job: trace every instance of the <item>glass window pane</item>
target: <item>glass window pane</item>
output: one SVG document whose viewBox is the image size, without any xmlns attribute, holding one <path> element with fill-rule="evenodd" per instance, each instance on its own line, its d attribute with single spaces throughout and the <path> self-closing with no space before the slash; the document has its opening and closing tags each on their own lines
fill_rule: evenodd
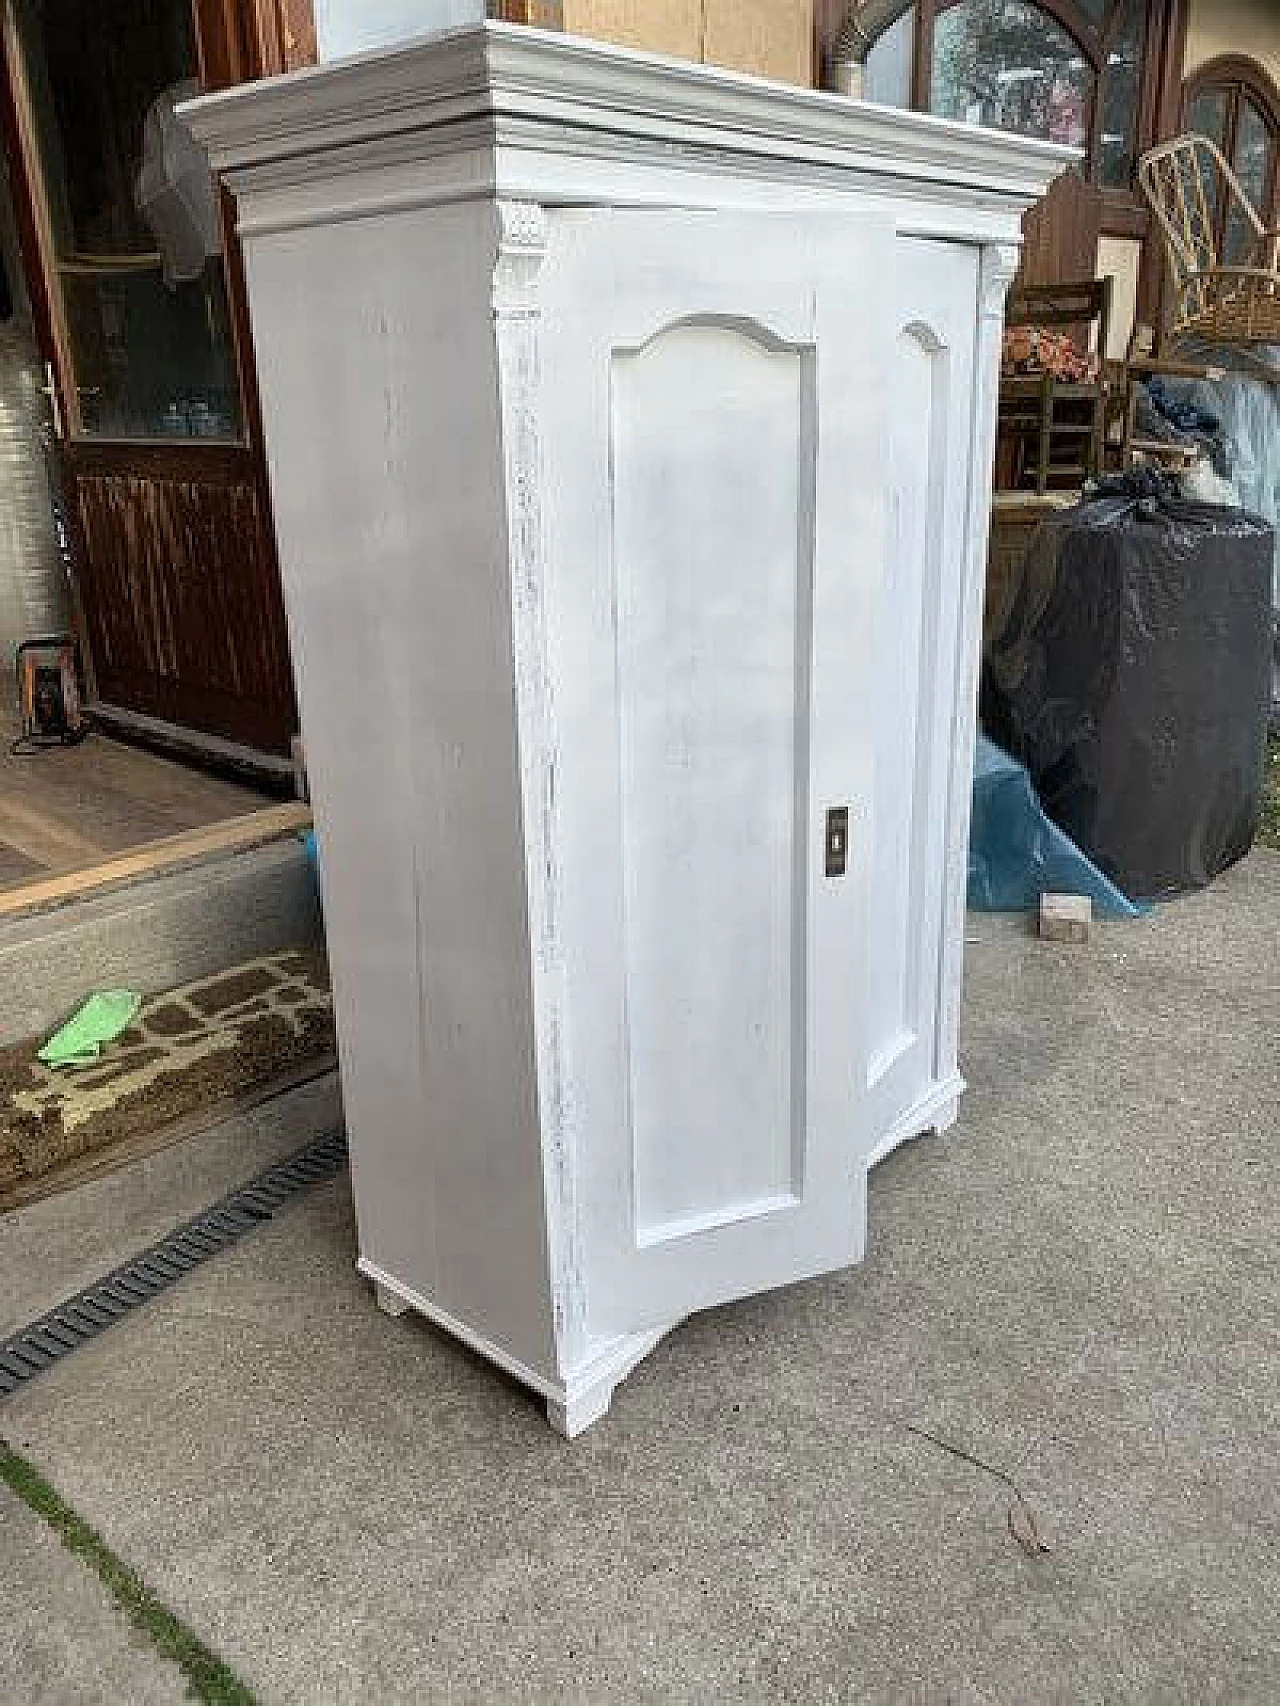
<svg viewBox="0 0 1280 1706">
<path fill-rule="evenodd" d="M 864 99 L 882 104 L 900 107 L 910 106 L 916 7 L 912 6 L 878 38 L 867 57 L 864 81 Z"/>
<path fill-rule="evenodd" d="M 1265 200 L 1273 145 L 1264 116 L 1250 98 L 1241 94 L 1236 141 L 1232 162 L 1233 169 L 1247 197 L 1266 225 L 1268 221 Z M 1229 215 L 1224 244 L 1225 260 L 1242 264 L 1254 258 L 1257 234 L 1246 213 L 1234 205 Z"/>
<path fill-rule="evenodd" d="M 1097 170 L 1098 181 L 1108 187 L 1126 189 L 1132 184 L 1136 160 L 1135 146 L 1146 30 L 1146 0 L 1123 0 L 1115 34 L 1112 39 L 1101 81 L 1101 116 Z"/>
<path fill-rule="evenodd" d="M 76 387 L 80 431 L 115 438 L 191 437 L 237 439 L 241 434 L 240 398 L 225 286 L 216 193 L 206 163 L 171 116 L 174 102 L 195 91 L 195 56 L 189 5 L 170 0 L 15 0 L 38 172 L 46 201 L 58 297 Z"/>
<path fill-rule="evenodd" d="M 1189 105 L 1187 120 L 1188 129 L 1213 141 L 1221 148 L 1225 145 L 1230 115 L 1230 91 L 1222 88 L 1210 88 L 1199 93 Z M 1200 175 L 1211 210 L 1213 229 L 1216 234 L 1221 224 L 1224 187 L 1221 176 L 1216 167 L 1209 173 L 1206 164 Z"/>
<path fill-rule="evenodd" d="M 1215 88 L 1205 90 L 1198 94 L 1190 105 L 1187 122 L 1189 130 L 1209 138 L 1222 148 L 1225 143 L 1229 111 L 1229 92 L 1224 89 Z"/>
<path fill-rule="evenodd" d="M 1114 0 L 1077 0 L 1077 8 L 1096 29 L 1101 30 L 1111 9 Z"/>
<path fill-rule="evenodd" d="M 1236 175 L 1255 209 L 1263 213 L 1272 143 L 1265 118 L 1256 105 L 1246 96 L 1241 96 L 1236 143 L 1232 163 Z"/>
<path fill-rule="evenodd" d="M 1026 0 L 960 0 L 936 18 L 931 86 L 931 110 L 945 116 L 1078 146 L 1084 146 L 1094 73 L 1071 36 L 1053 18 Z"/>
</svg>

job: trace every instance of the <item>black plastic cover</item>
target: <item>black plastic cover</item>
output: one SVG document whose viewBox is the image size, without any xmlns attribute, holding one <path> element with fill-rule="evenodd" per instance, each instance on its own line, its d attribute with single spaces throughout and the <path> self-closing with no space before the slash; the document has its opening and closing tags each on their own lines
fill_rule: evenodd
<svg viewBox="0 0 1280 1706">
<path fill-rule="evenodd" d="M 983 683 L 983 722 L 991 736 L 1028 767 L 1046 812 L 1123 891 L 1133 899 L 1158 899 L 1204 885 L 1249 851 L 1259 824 L 1264 788 L 1270 664 L 1273 530 L 1265 520 L 1241 510 L 1188 502 L 1165 476 L 1142 470 L 1102 484 L 1081 504 L 1047 520 L 1033 539 L 1012 593 L 1005 630 L 988 644 Z"/>
</svg>

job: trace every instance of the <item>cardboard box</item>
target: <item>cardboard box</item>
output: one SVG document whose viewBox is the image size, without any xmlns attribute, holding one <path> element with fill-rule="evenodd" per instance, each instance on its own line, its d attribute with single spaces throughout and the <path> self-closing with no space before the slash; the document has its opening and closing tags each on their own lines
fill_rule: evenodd
<svg viewBox="0 0 1280 1706">
<path fill-rule="evenodd" d="M 812 83 L 813 0 L 562 0 L 561 19 L 564 30 L 653 52 L 687 58 L 807 86 Z"/>
</svg>

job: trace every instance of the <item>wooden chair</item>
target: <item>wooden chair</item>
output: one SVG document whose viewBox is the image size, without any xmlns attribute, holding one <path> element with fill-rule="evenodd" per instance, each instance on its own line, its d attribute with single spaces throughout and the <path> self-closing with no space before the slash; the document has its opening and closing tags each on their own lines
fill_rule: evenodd
<svg viewBox="0 0 1280 1706">
<path fill-rule="evenodd" d="M 1175 472 L 1183 472 L 1194 464 L 1204 452 L 1198 447 L 1140 435 L 1137 423 L 1140 386 L 1152 377 L 1218 381 L 1224 376 L 1224 368 L 1168 358 L 1157 358 L 1145 352 L 1142 346 L 1142 335 L 1151 336 L 1150 329 L 1139 327 L 1135 331 L 1126 360 L 1120 365 L 1112 388 L 1115 411 L 1113 416 L 1116 460 L 1123 470 L 1141 463 L 1152 463 Z"/>
<path fill-rule="evenodd" d="M 1173 312 L 1165 335 L 1171 344 L 1192 340 L 1214 344 L 1280 344 L 1280 232 L 1266 227 L 1220 149 L 1208 138 L 1188 133 L 1148 151 L 1139 161 L 1138 182 L 1162 230 L 1174 288 Z M 1254 234 L 1245 264 L 1226 264 L 1219 251 L 1217 234 L 1225 200 L 1228 214 L 1238 211 Z"/>
<path fill-rule="evenodd" d="M 1051 489 L 1077 489 L 1102 470 L 1107 420 L 1107 387 L 1101 372 L 1094 381 L 1064 381 L 1048 373 L 1003 378 L 1000 388 L 999 417 L 998 482 L 1004 489 L 1031 490 L 1042 495 Z M 1017 286 L 1010 292 L 1006 313 L 1007 328 L 1030 327 L 1069 332 L 1081 355 L 1088 355 L 1090 330 L 1097 325 L 1096 348 L 1100 366 L 1106 354 L 1111 312 L 1112 281 L 1108 278 L 1049 285 Z"/>
<path fill-rule="evenodd" d="M 1041 285 L 1057 285 L 1061 280 L 1089 279 L 1095 276 L 1099 243 L 1102 232 L 1103 196 L 1097 187 L 1086 183 L 1078 170 L 1070 169 L 1060 174 L 1044 197 L 1030 207 L 1022 218 L 1023 246 L 1014 288 Z"/>
</svg>

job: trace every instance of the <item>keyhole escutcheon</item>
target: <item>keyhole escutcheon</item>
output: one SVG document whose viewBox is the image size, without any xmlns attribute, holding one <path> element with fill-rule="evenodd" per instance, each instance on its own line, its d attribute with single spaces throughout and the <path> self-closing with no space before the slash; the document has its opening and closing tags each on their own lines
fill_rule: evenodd
<svg viewBox="0 0 1280 1706">
<path fill-rule="evenodd" d="M 847 873 L 850 811 L 848 806 L 831 807 L 826 815 L 825 854 L 825 873 L 828 878 L 843 878 Z"/>
</svg>

